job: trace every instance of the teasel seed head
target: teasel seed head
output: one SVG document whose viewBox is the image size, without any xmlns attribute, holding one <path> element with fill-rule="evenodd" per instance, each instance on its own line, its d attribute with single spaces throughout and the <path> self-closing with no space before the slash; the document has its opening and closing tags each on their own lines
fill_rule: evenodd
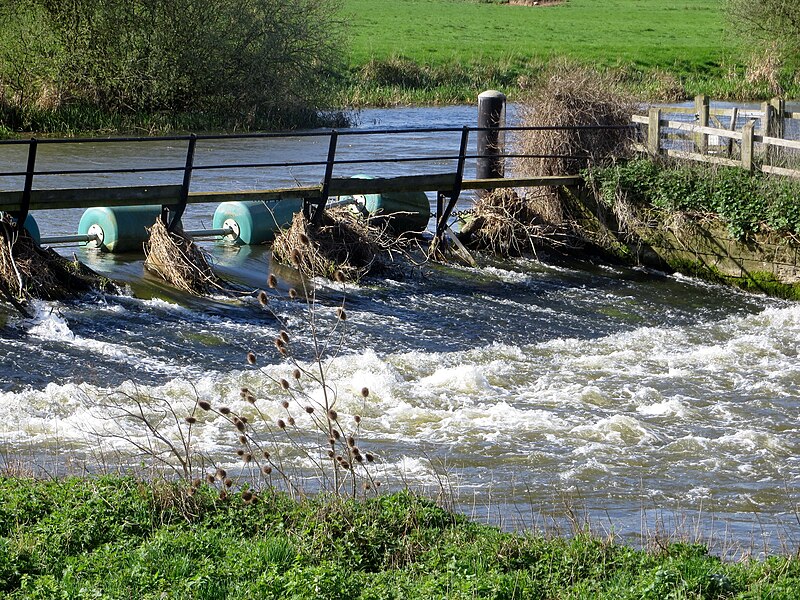
<svg viewBox="0 0 800 600">
<path fill-rule="evenodd" d="M 251 502 L 254 496 L 251 490 L 246 490 L 242 492 L 242 499 L 247 503 Z"/>
<path fill-rule="evenodd" d="M 219 494 L 219 498 L 222 500 L 226 500 L 228 496 L 228 494 L 226 490 L 225 489 L 221 489 Z"/>
<path fill-rule="evenodd" d="M 346 282 L 346 278 L 344 273 L 341 269 L 337 269 L 334 273 L 334 280 L 337 282 L 341 283 L 345 283 Z"/>
<path fill-rule="evenodd" d="M 238 450 L 236 452 L 237 456 L 242 457 L 245 453 L 246 452 L 242 449 L 236 449 Z"/>
<path fill-rule="evenodd" d="M 329 437 L 328 441 L 330 446 L 332 447 L 335 446 L 336 439 L 333 437 Z"/>
<path fill-rule="evenodd" d="M 354 457 L 357 462 L 362 463 L 363 461 L 364 460 L 362 455 L 354 453 Z"/>
<path fill-rule="evenodd" d="M 295 426 L 295 419 L 291 416 L 290 415 L 287 419 L 288 424 L 291 426 Z"/>
<path fill-rule="evenodd" d="M 243 423 L 246 424 L 248 423 L 248 419 L 247 417 L 242 415 L 243 416 L 239 416 L 239 420 Z"/>
<path fill-rule="evenodd" d="M 285 429 L 286 425 L 286 424 L 282 419 L 278 419 L 277 422 L 277 426 L 281 429 Z"/>
<path fill-rule="evenodd" d="M 382 485 L 380 481 L 375 481 L 374 485 L 375 485 L 376 488 L 381 486 Z"/>
<path fill-rule="evenodd" d="M 245 431 L 245 423 L 241 419 L 237 419 L 235 422 L 235 426 L 237 430 L 241 432 Z"/>
<path fill-rule="evenodd" d="M 306 413 L 311 414 L 315 413 L 314 412 L 314 408 L 311 406 L 306 406 L 304 409 Z"/>
<path fill-rule="evenodd" d="M 364 485 L 364 489 L 368 491 L 369 490 L 371 489 L 371 486 L 369 482 L 365 482 Z"/>
<path fill-rule="evenodd" d="M 268 465 L 267 465 L 262 468 L 262 473 L 264 473 L 266 475 L 270 475 L 272 471 L 272 467 Z"/>
<path fill-rule="evenodd" d="M 283 400 L 281 403 L 281 404 L 284 409 L 288 409 L 289 407 L 289 403 L 287 400 Z"/>
<path fill-rule="evenodd" d="M 194 416 L 189 416 L 185 417 L 185 422 L 190 425 L 194 424 L 198 421 L 197 420 Z"/>
<path fill-rule="evenodd" d="M 221 469 L 217 469 L 216 474 L 216 478 L 220 480 L 224 480 L 227 476 L 227 474 L 225 470 L 220 468 Z"/>
<path fill-rule="evenodd" d="M 224 483 L 225 487 L 228 488 L 232 487 L 233 483 L 233 480 L 230 478 L 226 478 L 223 483 Z"/>
<path fill-rule="evenodd" d="M 263 455 L 265 459 L 269 460 L 271 455 L 270 452 L 265 450 L 264 452 L 263 450 Z"/>
<path fill-rule="evenodd" d="M 354 440 L 353 436 L 348 436 L 347 439 L 347 445 L 352 448 L 355 446 L 355 438 Z"/>
<path fill-rule="evenodd" d="M 290 299 L 295 299 L 298 297 L 298 293 L 296 289 L 294 288 L 290 288 L 288 292 Z"/>
<path fill-rule="evenodd" d="M 350 465 L 348 461 L 344 460 L 342 460 L 341 465 L 343 469 L 348 470 L 350 469 Z"/>
<path fill-rule="evenodd" d="M 245 453 L 243 457 L 242 457 L 245 464 L 247 464 L 251 462 L 253 458 L 251 453 Z"/>
<path fill-rule="evenodd" d="M 276 337 L 274 341 L 274 344 L 278 350 L 280 350 L 284 349 L 286 345 L 280 337 Z"/>
<path fill-rule="evenodd" d="M 288 390 L 290 387 L 288 380 L 282 378 L 280 381 L 280 383 L 281 387 L 285 390 Z"/>
<path fill-rule="evenodd" d="M 259 303 L 263 306 L 267 306 L 269 302 L 268 296 L 266 292 L 262 290 L 260 290 L 257 296 Z"/>
<path fill-rule="evenodd" d="M 367 387 L 363 387 L 361 391 L 361 393 L 362 397 L 366 398 L 369 396 L 370 392 L 368 388 Z"/>
<path fill-rule="evenodd" d="M 354 420 L 357 425 L 361 423 L 361 416 L 359 415 L 354 415 Z"/>
<path fill-rule="evenodd" d="M 347 315 L 345 311 L 342 307 L 337 307 L 336 312 L 337 318 L 341 320 L 342 321 L 346 321 L 347 319 Z"/>
<path fill-rule="evenodd" d="M 301 244 L 308 246 L 310 244 L 310 240 L 306 234 L 301 232 L 298 237 Z"/>
<path fill-rule="evenodd" d="M 300 264 L 302 260 L 302 254 L 299 249 L 296 248 L 292 250 L 290 257 L 291 262 L 295 264 L 296 265 Z"/>
<path fill-rule="evenodd" d="M 247 443 L 247 439 L 246 436 L 242 435 L 240 435 L 238 439 L 239 439 L 240 444 L 244 444 L 243 445 Z"/>
<path fill-rule="evenodd" d="M 328 457 L 330 458 L 334 458 L 335 456 L 335 454 L 333 450 L 329 450 L 328 453 Z"/>
<path fill-rule="evenodd" d="M 365 455 L 368 462 L 374 462 L 375 458 L 373 457 L 375 456 L 370 453 L 366 453 Z"/>
<path fill-rule="evenodd" d="M 278 283 L 276 276 L 274 274 L 270 273 L 267 279 L 267 281 L 269 288 L 273 289 L 277 287 Z"/>
<path fill-rule="evenodd" d="M 202 485 L 202 481 L 198 478 L 197 478 L 193 480 L 192 485 L 193 488 L 198 488 Z"/>
<path fill-rule="evenodd" d="M 285 330 L 281 330 L 279 334 L 279 337 L 287 344 L 289 343 L 290 339 L 289 334 Z"/>
<path fill-rule="evenodd" d="M 208 401 L 200 400 L 202 401 L 198 401 L 198 406 L 203 410 L 208 411 L 211 409 L 211 405 Z"/>
<path fill-rule="evenodd" d="M 333 409 L 328 410 L 328 418 L 332 421 L 337 421 L 338 417 L 338 413 Z"/>
<path fill-rule="evenodd" d="M 333 436 L 335 440 L 339 440 L 340 438 L 340 434 L 338 430 L 334 429 L 333 432 Z"/>
<path fill-rule="evenodd" d="M 228 407 L 224 407 L 224 406 L 219 409 L 219 412 L 224 415 L 228 415 L 231 413 L 231 409 Z"/>
<path fill-rule="evenodd" d="M 294 369 L 293 374 L 294 379 L 299 380 L 301 377 L 301 371 L 298 369 Z"/>
<path fill-rule="evenodd" d="M 250 365 L 255 365 L 256 363 L 256 356 L 252 351 L 247 353 L 247 363 Z"/>
<path fill-rule="evenodd" d="M 241 398 L 245 398 L 249 393 L 249 389 L 245 387 L 241 387 L 243 388 L 240 388 L 240 396 Z"/>
<path fill-rule="evenodd" d="M 255 404 L 257 399 L 252 393 L 248 392 L 244 399 L 251 404 Z"/>
<path fill-rule="evenodd" d="M 206 481 L 208 484 L 213 485 L 215 482 L 215 478 L 214 474 L 208 473 L 206 476 Z"/>
</svg>

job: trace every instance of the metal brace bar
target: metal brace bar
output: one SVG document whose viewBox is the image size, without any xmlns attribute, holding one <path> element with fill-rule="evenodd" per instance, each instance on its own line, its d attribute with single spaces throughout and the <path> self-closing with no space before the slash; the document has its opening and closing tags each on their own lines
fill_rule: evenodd
<svg viewBox="0 0 800 600">
<path fill-rule="evenodd" d="M 19 209 L 15 214 L 16 222 L 14 226 L 16 231 L 21 231 L 29 213 L 35 165 L 38 143 L 35 137 L 30 139 L 29 148 L 24 187 Z"/>
<path fill-rule="evenodd" d="M 449 194 L 445 192 L 439 192 L 437 196 L 437 211 L 438 217 L 435 237 L 440 244 L 444 241 L 444 234 L 447 227 L 447 223 L 458 200 L 462 189 L 463 177 L 469 134 L 469 126 L 464 126 L 462 130 L 461 142 L 457 167 L 453 187 Z M 449 197 L 449 201 L 446 206 L 443 206 L 445 197 Z"/>
<path fill-rule="evenodd" d="M 192 173 L 197 137 L 195 134 L 191 134 L 189 138 L 184 175 L 178 203 L 175 205 L 172 218 L 167 227 L 169 232 L 173 232 L 179 223 L 185 210 L 187 204 Z"/>
<path fill-rule="evenodd" d="M 321 186 L 321 198 L 314 212 L 313 217 L 311 222 L 315 225 L 320 225 L 322 221 L 322 217 L 327 203 L 328 195 L 335 162 L 335 157 L 339 132 L 334 128 L 331 133 L 328 155 L 326 163 L 326 171 Z M 307 199 L 303 208 L 308 205 Z"/>
</svg>

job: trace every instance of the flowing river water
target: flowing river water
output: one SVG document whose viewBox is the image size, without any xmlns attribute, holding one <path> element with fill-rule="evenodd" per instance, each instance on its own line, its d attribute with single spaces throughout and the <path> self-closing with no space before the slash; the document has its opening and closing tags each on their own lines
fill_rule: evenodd
<svg viewBox="0 0 800 600">
<path fill-rule="evenodd" d="M 478 268 L 431 265 L 416 273 L 373 280 L 344 289 L 320 281 L 314 329 L 323 338 L 337 322 L 335 310 L 345 295 L 346 329 L 337 329 L 326 366 L 340 415 L 362 415 L 360 444 L 378 457 L 373 470 L 387 491 L 407 486 L 445 494 L 469 515 L 509 527 L 564 523 L 563 517 L 577 510 L 597 526 L 632 537 L 657 531 L 715 542 L 753 552 L 796 550 L 800 541 L 800 412 L 800 305 L 743 293 L 675 275 L 544 258 L 503 261 L 482 260 Z M 38 302 L 29 321 L 4 308 L 0 333 L 0 397 L 5 415 L 0 426 L 0 447 L 7 466 L 29 462 L 48 472 L 94 471 L 143 461 L 136 448 L 153 439 L 131 423 L 119 439 L 120 411 L 132 397 L 159 399 L 182 416 L 190 412 L 198 399 L 261 419 L 239 393 L 243 386 L 255 391 L 262 416 L 272 423 L 285 415 L 276 381 L 292 372 L 272 346 L 280 324 L 254 300 L 192 299 L 167 289 L 143 271 L 141 257 L 106 257 L 82 248 L 68 248 L 90 266 L 125 284 L 125 292 L 67 303 Z M 286 297 L 288 286 L 301 284 L 291 271 L 272 265 L 264 248 L 234 248 L 205 244 L 221 274 L 248 287 L 264 288 L 268 271 L 276 272 L 281 282 L 269 305 L 286 323 L 298 356 L 309 358 L 310 332 L 305 304 Z M 182 164 L 184 147 L 165 143 L 154 147 L 42 147 L 48 166 L 64 168 L 117 161 Z M 277 149 L 270 140 L 198 145 L 199 161 L 248 162 L 272 152 L 286 160 L 314 160 L 326 152 L 326 139 L 284 141 Z M 361 128 L 474 124 L 475 108 L 364 110 Z M 236 432 L 222 420 L 203 417 L 193 428 L 192 447 L 207 460 L 235 471 L 238 465 Z M 199 175 L 192 189 L 264 188 L 263 173 L 209 171 Z M 44 234 L 75 233 L 80 210 L 35 214 Z M 447 137 L 413 136 L 394 142 L 438 154 L 453 152 L 458 133 Z M 210 226 L 211 206 L 191 206 L 186 227 Z M 24 166 L 24 151 L 7 146 L 0 160 L 0 171 Z M 273 174 L 285 182 L 316 183 L 318 171 Z M 310 421 L 302 411 L 297 416 L 298 443 L 311 443 Z M 354 146 L 353 154 L 389 155 L 398 148 Z M 160 426 L 167 437 L 177 435 L 176 424 L 166 419 Z M 244 357 L 252 349 L 259 365 L 249 368 Z M 294 466 L 301 477 L 307 465 L 298 457 Z M 177 182 L 174 172 L 157 181 Z"/>
</svg>

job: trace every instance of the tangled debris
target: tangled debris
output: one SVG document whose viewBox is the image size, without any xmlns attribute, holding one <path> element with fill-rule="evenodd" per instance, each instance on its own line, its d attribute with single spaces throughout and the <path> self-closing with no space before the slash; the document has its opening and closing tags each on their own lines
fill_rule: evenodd
<svg viewBox="0 0 800 600">
<path fill-rule="evenodd" d="M 149 231 L 149 239 L 145 244 L 145 268 L 157 275 L 176 288 L 195 295 L 206 295 L 214 291 L 226 289 L 225 282 L 215 275 L 204 253 L 194 241 L 184 234 L 179 225 L 173 232 L 169 232 L 165 220 L 159 216 Z"/>
<path fill-rule="evenodd" d="M 592 70 L 572 65 L 564 65 L 545 83 L 537 87 L 521 105 L 521 126 L 547 128 L 521 131 L 514 140 L 515 152 L 540 158 L 520 158 L 513 167 L 518 174 L 530 177 L 560 175 L 576 175 L 589 166 L 608 162 L 629 154 L 632 131 L 629 125 L 634 106 L 632 100 L 619 91 L 613 80 Z M 580 236 L 572 235 L 574 222 L 570 215 L 570 205 L 556 187 L 544 187 L 522 196 L 511 190 L 499 190 L 481 197 L 476 203 L 472 217 L 462 229 L 461 240 L 473 249 L 485 249 L 498 255 L 512 256 L 534 251 L 534 244 L 560 247 L 577 245 Z"/>
<path fill-rule="evenodd" d="M 321 276 L 333 279 L 338 277 L 350 281 L 357 281 L 366 275 L 381 271 L 387 268 L 386 254 L 399 242 L 390 238 L 385 231 L 371 224 L 369 220 L 357 215 L 346 206 L 325 209 L 322 225 L 315 226 L 306 219 L 302 212 L 296 213 L 290 227 L 278 233 L 272 247 L 273 256 L 276 260 L 293 266 L 306 276 Z"/>
<path fill-rule="evenodd" d="M 498 189 L 479 198 L 472 213 L 466 218 L 459 235 L 460 239 L 468 248 L 484 250 L 503 257 L 516 256 L 535 252 L 537 246 L 563 246 L 569 243 L 568 236 L 562 227 L 548 223 L 541 218 L 539 212 L 539 199 L 535 196 L 520 196 L 514 189 Z"/>
<path fill-rule="evenodd" d="M 8 214 L 0 218 L 0 291 L 4 298 L 26 316 L 30 316 L 24 308 L 30 299 L 61 300 L 77 297 L 92 291 L 112 292 L 116 289 L 110 280 L 96 273 L 76 259 L 70 260 L 58 254 L 53 249 L 40 247 L 25 229 L 17 230 Z"/>
</svg>

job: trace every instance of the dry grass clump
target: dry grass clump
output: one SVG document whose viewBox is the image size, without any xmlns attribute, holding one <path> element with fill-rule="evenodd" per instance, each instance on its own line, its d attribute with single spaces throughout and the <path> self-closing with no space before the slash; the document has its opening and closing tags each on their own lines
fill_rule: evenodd
<svg viewBox="0 0 800 600">
<path fill-rule="evenodd" d="M 528 127 L 555 126 L 595 126 L 628 127 L 635 107 L 634 100 L 622 92 L 612 77 L 587 68 L 570 65 L 563 65 L 554 69 L 550 78 L 541 82 L 521 104 L 521 126 Z M 520 173 L 529 176 L 572 175 L 592 164 L 597 164 L 628 154 L 632 133 L 631 129 L 565 129 L 561 130 L 537 130 L 520 132 L 516 140 L 517 149 L 520 154 L 549 155 L 542 158 L 520 159 L 515 166 Z"/>
<path fill-rule="evenodd" d="M 541 192 L 537 195 L 520 196 L 514 189 L 499 189 L 481 197 L 476 203 L 472 217 L 462 228 L 459 237 L 466 246 L 474 249 L 485 250 L 500 256 L 517 256 L 534 252 L 537 245 L 563 245 L 563 234 L 558 227 L 546 223 L 539 214 Z"/>
<path fill-rule="evenodd" d="M 519 159 L 514 166 L 517 175 L 533 176 L 575 175 L 590 165 L 601 164 L 629 154 L 632 130 L 628 128 L 634 107 L 633 101 L 621 92 L 612 77 L 586 68 L 570 65 L 555 67 L 552 76 L 533 89 L 520 109 L 521 125 L 525 127 L 564 127 L 564 129 L 544 129 L 519 132 L 515 138 L 516 152 L 537 157 Z M 476 203 L 473 221 L 464 230 L 463 237 L 473 248 L 484 249 L 503 255 L 516 255 L 533 250 L 534 241 L 564 246 L 569 218 L 557 188 L 551 187 L 523 196 L 508 191 L 498 192 L 484 196 Z M 569 129 L 578 126 L 626 127 L 617 129 Z"/>
<path fill-rule="evenodd" d="M 331 279 L 342 278 L 348 281 L 356 281 L 383 265 L 379 255 L 387 248 L 387 241 L 383 231 L 375 227 L 345 206 L 326 209 L 321 226 L 310 224 L 301 212 L 295 214 L 291 226 L 277 234 L 272 248 L 273 256 L 279 261 L 293 266 L 306 276 L 323 276 Z"/>
<path fill-rule="evenodd" d="M 25 315 L 24 304 L 31 299 L 62 300 L 82 295 L 91 291 L 111 291 L 114 285 L 107 279 L 99 275 L 75 259 L 71 261 L 49 248 L 41 248 L 25 229 L 16 232 L 7 214 L 0 221 L 0 290 L 5 298 Z"/>
<path fill-rule="evenodd" d="M 180 290 L 196 295 L 206 295 L 213 291 L 223 289 L 223 282 L 213 272 L 202 250 L 178 227 L 173 232 L 169 232 L 163 219 L 160 216 L 149 230 L 150 236 L 144 247 L 146 257 L 144 265 L 150 271 Z"/>
</svg>

